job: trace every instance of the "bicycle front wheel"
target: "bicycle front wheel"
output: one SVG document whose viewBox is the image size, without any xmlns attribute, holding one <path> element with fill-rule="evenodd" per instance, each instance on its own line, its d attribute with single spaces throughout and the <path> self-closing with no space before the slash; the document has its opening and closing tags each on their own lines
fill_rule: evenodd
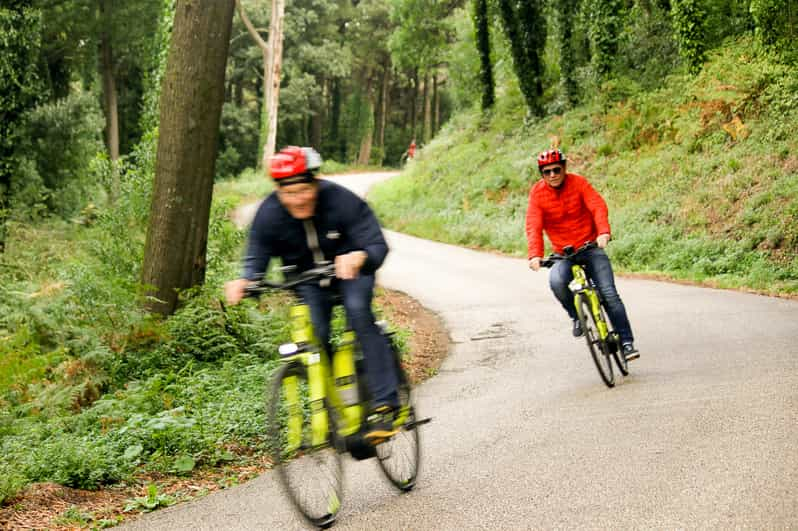
<svg viewBox="0 0 798 531">
<path fill-rule="evenodd" d="M 274 376 L 269 405 L 269 431 L 273 459 L 281 483 L 296 510 L 313 526 L 327 527 L 333 524 L 341 506 L 343 486 L 341 456 L 335 445 L 333 420 L 326 399 L 312 401 L 306 367 L 299 363 L 291 363 L 280 367 Z"/>
<path fill-rule="evenodd" d="M 413 489 L 417 481 L 420 459 L 420 437 L 415 410 L 412 399 L 411 386 L 407 376 L 401 365 L 400 355 L 396 346 L 389 337 L 390 344 L 394 357 L 398 380 L 398 393 L 401 406 L 394 425 L 399 425 L 399 432 L 392 438 L 376 446 L 377 457 L 381 470 L 392 485 L 401 491 L 407 492 Z"/>
<path fill-rule="evenodd" d="M 592 357 L 601 378 L 604 383 L 609 387 L 614 387 L 614 377 L 612 363 L 608 349 L 605 341 L 601 339 L 595 316 L 592 312 L 590 302 L 585 295 L 579 294 L 577 297 L 577 306 L 579 310 L 579 316 L 586 341 Z"/>
<path fill-rule="evenodd" d="M 409 389 L 407 389 L 408 399 L 401 408 L 396 421 L 399 425 L 399 432 L 390 439 L 376 446 L 377 457 L 380 467 L 388 480 L 400 491 L 407 492 L 413 489 L 417 481 L 420 459 L 420 436 L 414 407 L 409 399 Z"/>
</svg>

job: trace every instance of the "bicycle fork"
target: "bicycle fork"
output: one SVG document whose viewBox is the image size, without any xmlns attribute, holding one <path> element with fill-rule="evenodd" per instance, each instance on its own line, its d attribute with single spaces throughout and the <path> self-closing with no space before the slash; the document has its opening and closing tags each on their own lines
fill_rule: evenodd
<svg viewBox="0 0 798 531">
<path fill-rule="evenodd" d="M 573 279 L 569 284 L 569 288 L 574 294 L 574 304 L 578 314 L 584 321 L 588 318 L 582 314 L 583 310 L 580 299 L 584 298 L 588 303 L 599 333 L 599 339 L 604 340 L 607 338 L 609 330 L 607 324 L 603 318 L 601 312 L 601 304 L 597 293 L 587 280 L 583 268 L 577 265 L 572 265 Z"/>
</svg>

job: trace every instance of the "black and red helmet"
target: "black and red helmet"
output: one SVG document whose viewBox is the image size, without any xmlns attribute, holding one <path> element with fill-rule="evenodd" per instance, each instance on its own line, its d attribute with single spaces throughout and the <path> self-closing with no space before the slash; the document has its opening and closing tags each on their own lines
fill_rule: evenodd
<svg viewBox="0 0 798 531">
<path fill-rule="evenodd" d="M 541 152 L 538 156 L 537 161 L 539 170 L 540 169 L 547 165 L 554 164 L 558 163 L 563 164 L 566 162 L 566 158 L 564 154 L 561 150 L 557 149 L 552 149 Z"/>
<path fill-rule="evenodd" d="M 294 184 L 298 182 L 311 182 L 315 174 L 320 168 L 322 161 L 320 154 L 314 149 L 309 147 L 302 147 L 290 146 L 285 148 L 270 158 L 269 165 L 270 174 L 277 184 L 281 185 Z"/>
</svg>

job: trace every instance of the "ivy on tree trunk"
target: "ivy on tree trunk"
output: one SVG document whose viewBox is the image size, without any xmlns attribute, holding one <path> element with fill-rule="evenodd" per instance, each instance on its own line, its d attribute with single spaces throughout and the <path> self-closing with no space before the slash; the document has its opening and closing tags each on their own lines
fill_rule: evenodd
<svg viewBox="0 0 798 531">
<path fill-rule="evenodd" d="M 492 65 L 490 54 L 490 38 L 487 3 L 487 0 L 474 0 L 474 10 L 473 14 L 475 31 L 475 38 L 477 51 L 480 58 L 480 68 L 479 77 L 482 91 L 481 104 L 481 109 L 486 110 L 492 107 L 495 101 L 495 89 Z"/>
<path fill-rule="evenodd" d="M 542 79 L 544 66 L 542 56 L 546 40 L 546 25 L 540 0 L 525 0 L 521 1 L 505 0 L 498 0 L 503 26 L 511 46 L 514 68 L 529 111 L 533 114 L 539 116 L 542 111 L 540 100 L 543 93 Z"/>
</svg>

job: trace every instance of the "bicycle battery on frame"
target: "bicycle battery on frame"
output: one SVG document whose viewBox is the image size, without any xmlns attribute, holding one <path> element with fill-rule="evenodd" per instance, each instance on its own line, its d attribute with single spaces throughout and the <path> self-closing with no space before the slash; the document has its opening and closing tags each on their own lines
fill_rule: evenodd
<svg viewBox="0 0 798 531">
<path fill-rule="evenodd" d="M 356 433 L 359 429 L 362 416 L 362 407 L 359 400 L 357 378 L 355 364 L 355 335 L 353 331 L 347 329 L 343 334 L 341 344 L 335 353 L 332 361 L 334 382 L 340 404 L 341 413 L 343 422 L 339 429 L 339 433 L 343 436 L 348 436 Z"/>
</svg>

